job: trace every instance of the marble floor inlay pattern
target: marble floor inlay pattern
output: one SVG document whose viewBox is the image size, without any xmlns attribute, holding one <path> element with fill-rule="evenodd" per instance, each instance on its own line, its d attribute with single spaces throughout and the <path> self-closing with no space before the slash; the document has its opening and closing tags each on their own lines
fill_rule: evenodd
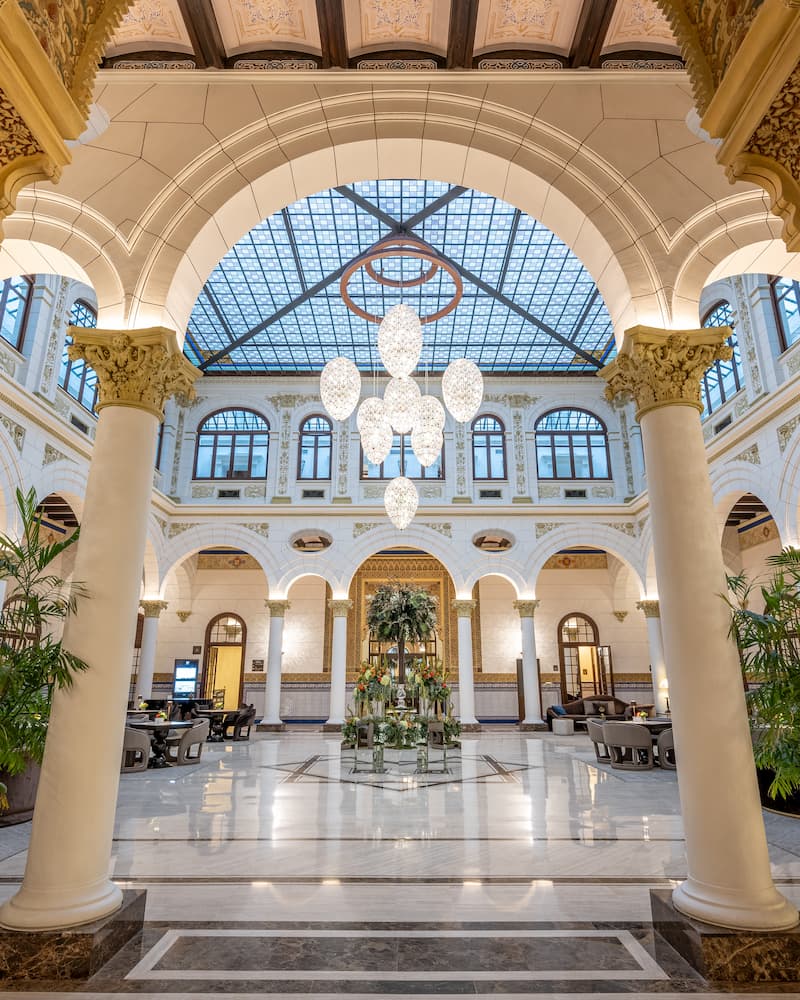
<svg viewBox="0 0 800 1000">
<path fill-rule="evenodd" d="M 67 991 L 56 983 L 24 984 L 28 996 L 102 997 L 129 992 L 141 997 L 282 996 L 345 997 L 470 995 L 480 996 L 706 996 L 711 989 L 652 931 L 648 890 L 673 886 L 687 874 L 675 772 L 618 773 L 596 761 L 586 735 L 521 734 L 510 728 L 464 737 L 461 759 L 448 759 L 449 774 L 354 774 L 335 737 L 307 730 L 258 737 L 241 744 L 206 745 L 200 765 L 122 775 L 111 864 L 112 877 L 123 887 L 147 888 L 146 929 L 91 980 Z M 774 878 L 789 898 L 800 902 L 800 842 L 794 820 L 765 814 Z M 24 871 L 30 824 L 0 830 L 0 900 L 13 894 Z M 765 997 L 797 992 L 795 986 L 759 991 Z"/>
</svg>

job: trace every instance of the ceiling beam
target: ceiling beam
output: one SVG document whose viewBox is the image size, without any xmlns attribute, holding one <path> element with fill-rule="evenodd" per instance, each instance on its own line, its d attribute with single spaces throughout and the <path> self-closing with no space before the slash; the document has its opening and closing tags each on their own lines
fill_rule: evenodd
<svg viewBox="0 0 800 1000">
<path fill-rule="evenodd" d="M 569 55 L 568 64 L 570 68 L 592 67 L 597 68 L 600 64 L 600 56 L 611 19 L 613 15 L 617 0 L 583 0 L 582 6 Z"/>
<path fill-rule="evenodd" d="M 199 69 L 214 68 L 221 69 L 225 67 L 226 53 L 221 34 L 210 0 L 178 0 L 179 8 L 192 44 Z"/>
<path fill-rule="evenodd" d="M 343 68 L 348 68 L 348 50 L 345 29 L 345 20 L 342 0 L 316 0 L 316 7 L 322 54 L 322 68 L 326 69 L 334 67 Z"/>
<path fill-rule="evenodd" d="M 472 64 L 479 0 L 451 0 L 446 69 L 470 68 Z"/>
<path fill-rule="evenodd" d="M 289 241 L 301 288 L 304 293 L 308 287 L 303 269 L 294 231 L 288 209 L 285 208 L 280 211 Z"/>
</svg>

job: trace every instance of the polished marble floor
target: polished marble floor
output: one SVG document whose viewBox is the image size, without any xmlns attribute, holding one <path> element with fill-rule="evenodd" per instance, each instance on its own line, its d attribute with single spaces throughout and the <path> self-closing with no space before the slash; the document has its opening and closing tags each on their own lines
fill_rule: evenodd
<svg viewBox="0 0 800 1000">
<path fill-rule="evenodd" d="M 248 743 L 205 746 L 201 764 L 122 776 L 112 862 L 112 876 L 125 888 L 147 888 L 147 930 L 83 989 L 93 997 L 124 992 L 145 996 L 263 995 L 284 996 L 498 995 L 707 995 L 707 987 L 674 953 L 654 939 L 650 921 L 649 888 L 671 886 L 686 873 L 675 772 L 617 772 L 597 763 L 587 737 L 522 734 L 510 729 L 465 737 L 461 757 L 448 759 L 449 773 L 414 774 L 409 766 L 380 776 L 352 772 L 352 762 L 341 757 L 337 738 L 308 731 L 260 737 Z M 766 816 L 774 875 L 782 891 L 800 903 L 800 843 L 793 820 Z M 24 869 L 28 827 L 0 829 L 0 900 L 13 893 Z"/>
</svg>

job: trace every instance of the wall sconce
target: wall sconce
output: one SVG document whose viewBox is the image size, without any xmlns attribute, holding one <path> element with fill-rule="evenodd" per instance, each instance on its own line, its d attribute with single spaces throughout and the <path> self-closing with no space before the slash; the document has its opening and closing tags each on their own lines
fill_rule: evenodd
<svg viewBox="0 0 800 1000">
<path fill-rule="evenodd" d="M 190 610 L 184 610 L 182 611 L 177 611 L 176 613 L 181 622 L 186 622 L 192 613 Z"/>
</svg>

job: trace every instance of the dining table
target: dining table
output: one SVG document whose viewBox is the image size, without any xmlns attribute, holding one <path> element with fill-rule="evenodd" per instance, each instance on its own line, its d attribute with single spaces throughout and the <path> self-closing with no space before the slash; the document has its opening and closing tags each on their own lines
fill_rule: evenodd
<svg viewBox="0 0 800 1000">
<path fill-rule="evenodd" d="M 230 709 L 196 709 L 197 717 L 209 719 L 209 731 L 208 742 L 223 742 L 225 737 L 224 732 L 225 728 L 224 723 L 225 718 L 230 715 L 235 715 L 235 711 Z"/>
<path fill-rule="evenodd" d="M 170 733 L 174 731 L 180 731 L 193 727 L 191 722 L 154 720 L 130 720 L 125 724 L 130 728 L 150 732 L 152 756 L 148 762 L 148 767 L 155 768 L 160 768 L 172 766 L 167 758 L 167 740 Z"/>
</svg>

